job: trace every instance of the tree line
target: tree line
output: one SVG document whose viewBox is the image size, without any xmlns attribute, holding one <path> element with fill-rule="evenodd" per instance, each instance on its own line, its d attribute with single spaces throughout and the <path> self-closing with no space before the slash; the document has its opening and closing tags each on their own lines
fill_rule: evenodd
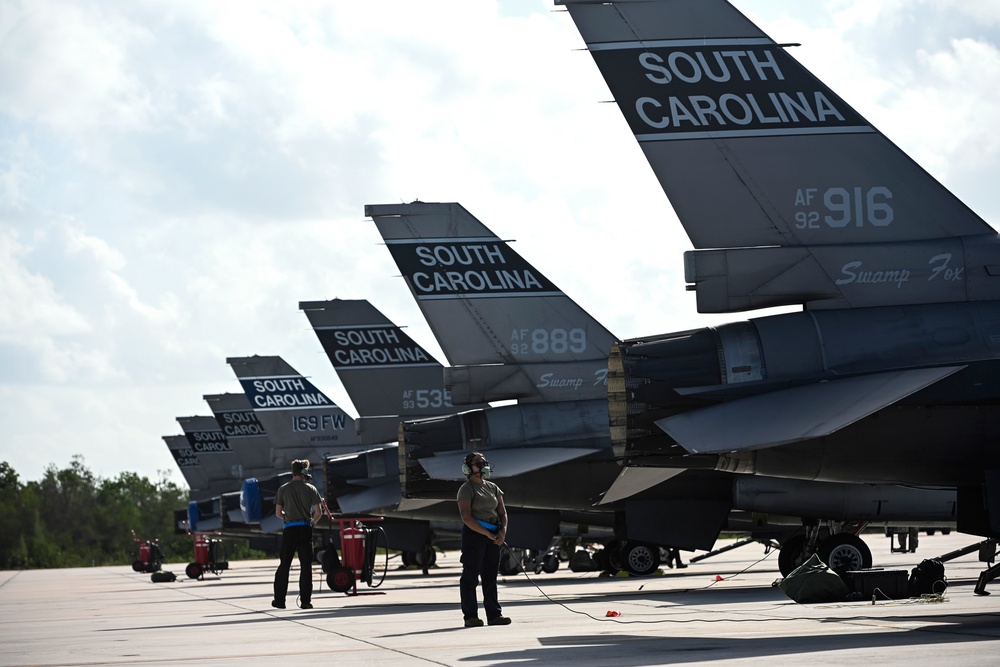
<svg viewBox="0 0 1000 667">
<path fill-rule="evenodd" d="M 188 492 L 168 480 L 164 474 L 155 482 L 131 472 L 124 472 L 113 478 L 107 479 L 96 476 L 87 468 L 82 457 L 74 455 L 68 467 L 61 469 L 50 463 L 40 481 L 22 482 L 16 471 L 6 462 L 0 462 L 0 570 L 131 564 L 137 557 L 138 545 L 133 538 L 158 540 L 166 562 L 192 561 L 193 556 L 192 537 L 175 533 L 174 512 L 187 507 Z M 235 544 L 226 543 L 229 558 L 247 558 L 261 555 L 248 549 L 245 540 L 237 540 Z"/>
</svg>

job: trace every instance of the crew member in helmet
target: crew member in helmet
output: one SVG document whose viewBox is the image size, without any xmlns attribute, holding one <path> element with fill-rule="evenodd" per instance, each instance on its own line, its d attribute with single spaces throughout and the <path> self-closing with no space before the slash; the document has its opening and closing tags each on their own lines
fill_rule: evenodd
<svg viewBox="0 0 1000 667">
<path fill-rule="evenodd" d="M 312 528 L 321 518 L 321 498 L 315 486 L 311 484 L 310 464 L 308 460 L 294 460 L 292 464 L 293 479 L 278 489 L 275 499 L 275 515 L 284 522 L 280 552 L 280 561 L 274 577 L 272 607 L 285 610 L 290 568 L 293 557 L 298 554 L 300 568 L 299 585 L 300 608 L 311 609 L 313 548 L 312 541 Z"/>
<path fill-rule="evenodd" d="M 484 608 L 489 625 L 507 625 L 512 621 L 503 615 L 498 598 L 497 581 L 500 557 L 500 547 L 504 544 L 508 523 L 502 491 L 495 483 L 488 481 L 491 469 L 484 455 L 479 452 L 470 452 L 464 459 L 463 470 L 468 480 L 458 489 L 457 500 L 463 524 L 461 543 L 463 571 L 460 580 L 460 595 L 465 627 L 479 627 L 485 624 L 478 614 L 477 585 L 481 582 Z"/>
</svg>

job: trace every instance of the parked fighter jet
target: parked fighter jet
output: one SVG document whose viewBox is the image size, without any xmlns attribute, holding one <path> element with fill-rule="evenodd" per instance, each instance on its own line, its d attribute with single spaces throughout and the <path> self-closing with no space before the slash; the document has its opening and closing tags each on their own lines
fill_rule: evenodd
<svg viewBox="0 0 1000 667">
<path fill-rule="evenodd" d="M 454 497 L 457 485 L 450 482 L 443 498 L 436 500 L 408 500 L 401 504 L 398 445 L 399 422 L 406 419 L 452 414 L 456 411 L 443 384 L 443 365 L 366 300 L 337 300 L 301 303 L 300 307 L 307 315 L 352 401 L 362 415 L 358 420 L 358 433 L 372 446 L 357 454 L 332 457 L 326 460 L 328 494 L 334 494 L 343 512 L 369 512 L 396 518 L 429 519 L 435 535 L 456 535 L 460 529 Z M 510 507 L 511 527 L 507 536 L 508 546 L 545 553 L 557 535 L 580 536 L 580 515 L 565 516 L 556 511 Z M 461 407 L 469 409 L 488 407 L 484 402 Z M 381 436 L 383 444 L 374 444 Z M 417 555 L 417 563 L 426 554 Z"/>
<path fill-rule="evenodd" d="M 319 461 L 328 456 L 357 451 L 360 446 L 354 426 L 354 419 L 280 357 L 274 356 L 228 357 L 227 362 L 235 373 L 259 421 L 263 426 L 272 444 L 272 462 L 276 470 L 287 470 L 295 458 Z"/>
<path fill-rule="evenodd" d="M 448 414 L 455 411 L 450 396 L 442 382 L 443 365 L 366 300 L 336 300 L 300 302 L 299 307 L 306 315 L 326 353 L 359 414 L 357 429 L 362 444 L 372 445 L 397 441 L 400 420 Z M 487 405 L 479 403 L 466 406 L 470 409 Z"/>
<path fill-rule="evenodd" d="M 456 411 L 443 384 L 443 365 L 368 301 L 335 299 L 328 301 L 300 302 L 299 307 L 306 315 L 359 415 L 355 428 L 364 451 L 327 459 L 328 479 L 332 477 L 343 481 L 344 487 L 328 490 L 335 494 L 343 512 L 373 512 L 397 509 L 401 499 L 397 445 L 400 420 L 450 414 Z M 448 513 L 454 515 L 454 503 L 448 503 Z M 484 407 L 484 403 L 468 407 Z"/>
<path fill-rule="evenodd" d="M 366 207 L 451 365 L 444 375 L 454 405 L 518 399 L 519 403 L 486 410 L 471 410 L 443 418 L 405 422 L 405 468 L 402 472 L 403 494 L 408 498 L 433 496 L 454 490 L 454 481 L 462 479 L 461 466 L 465 453 L 480 443 L 490 446 L 490 461 L 505 480 L 558 465 L 572 466 L 582 497 L 571 497 L 573 490 L 535 480 L 527 481 L 534 494 L 548 493 L 553 497 L 534 506 L 564 509 L 586 508 L 597 501 L 612 469 L 582 461 L 592 458 L 612 462 L 608 436 L 606 390 L 607 352 L 615 337 L 459 204 L 415 203 L 396 205 L 370 205 Z M 562 410 L 551 408 L 558 401 Z"/>
<path fill-rule="evenodd" d="M 609 361 L 609 401 L 616 452 L 632 466 L 677 465 L 677 456 L 720 470 L 814 480 L 958 487 L 958 530 L 984 536 L 1000 536 L 1000 407 L 1000 243 L 996 232 L 792 57 L 725 0 L 590 3 L 555 0 L 566 6 L 696 250 L 684 254 L 685 274 L 701 312 L 732 312 L 772 306 L 801 305 L 804 311 L 617 343 Z"/>
<path fill-rule="evenodd" d="M 289 460 L 276 468 L 280 470 L 287 469 L 293 458 L 308 458 L 315 463 L 324 462 L 324 469 L 330 469 L 325 461 L 343 459 L 356 462 L 363 455 L 365 464 L 377 461 L 380 455 L 376 448 L 366 447 L 361 443 L 355 421 L 325 394 L 280 357 L 272 356 L 254 356 L 227 359 L 245 391 L 252 407 L 274 446 L 272 458 Z M 434 536 L 429 519 L 455 521 L 454 503 L 449 503 L 448 508 L 427 507 L 417 521 L 390 516 L 379 525 L 384 531 L 389 548 L 403 550 L 406 559 L 423 564 L 427 548 Z M 328 482 L 339 483 L 342 479 L 325 474 L 313 476 L 313 481 L 330 504 L 331 511 L 356 513 L 362 510 L 370 511 L 390 497 L 393 490 L 398 498 L 398 475 L 392 479 L 396 487 L 386 494 L 381 478 L 364 490 L 355 489 L 370 506 L 362 507 L 362 500 L 347 494 L 347 508 L 338 506 L 339 498 L 329 495 Z"/>
<path fill-rule="evenodd" d="M 459 204 L 416 204 L 367 207 L 433 330 L 445 332 L 439 341 L 447 357 L 475 365 L 446 369 L 446 381 L 461 387 L 460 396 L 529 399 L 527 403 L 464 412 L 448 417 L 404 422 L 401 434 L 403 495 L 408 498 L 440 498 L 453 491 L 458 472 L 455 460 L 471 449 L 482 449 L 495 466 L 494 478 L 502 479 L 509 505 L 604 513 L 613 516 L 622 540 L 614 546 L 626 568 L 639 573 L 656 567 L 657 553 L 650 544 L 709 550 L 735 509 L 766 512 L 779 523 L 788 516 L 842 520 L 884 520 L 887 512 L 922 519 L 949 520 L 954 504 L 953 493 L 920 491 L 898 487 L 828 484 L 734 476 L 709 470 L 685 470 L 682 463 L 665 475 L 655 469 L 649 482 L 645 470 L 629 468 L 625 483 L 604 494 L 621 470 L 611 448 L 604 380 L 607 352 L 599 349 L 612 335 Z M 850 552 L 856 567 L 871 566 L 871 555 L 863 541 L 851 535 L 835 535 L 824 541 L 821 551 L 828 558 L 837 548 Z M 806 546 L 803 538 L 782 554 L 782 569 L 791 570 Z M 470 349 L 478 336 L 488 341 L 487 353 Z"/>
<path fill-rule="evenodd" d="M 190 531 L 223 531 L 230 536 L 246 536 L 259 534 L 259 527 L 245 522 L 240 507 L 240 489 L 244 479 L 251 472 L 246 465 L 260 458 L 259 454 L 244 447 L 233 447 L 215 417 L 201 416 L 177 417 L 184 433 L 184 437 L 191 451 L 196 454 L 208 477 L 211 493 L 203 497 L 193 497 L 188 509 L 188 522 Z"/>
</svg>

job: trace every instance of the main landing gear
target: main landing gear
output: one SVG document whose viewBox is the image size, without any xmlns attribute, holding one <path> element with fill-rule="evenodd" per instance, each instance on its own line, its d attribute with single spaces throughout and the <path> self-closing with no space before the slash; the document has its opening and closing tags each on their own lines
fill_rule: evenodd
<svg viewBox="0 0 1000 667">
<path fill-rule="evenodd" d="M 813 526 L 804 526 L 805 533 L 795 535 L 782 542 L 778 557 L 779 570 L 784 578 L 810 557 L 814 552 L 831 569 L 839 573 L 871 568 L 873 561 L 871 551 L 865 542 L 856 534 L 850 531 L 831 534 L 825 527 Z"/>
<path fill-rule="evenodd" d="M 637 576 L 645 576 L 656 572 L 660 564 L 660 550 L 658 546 L 636 541 L 614 539 L 605 544 L 603 549 L 595 552 L 594 557 L 595 562 L 600 570 L 613 573 L 621 570 Z"/>
</svg>

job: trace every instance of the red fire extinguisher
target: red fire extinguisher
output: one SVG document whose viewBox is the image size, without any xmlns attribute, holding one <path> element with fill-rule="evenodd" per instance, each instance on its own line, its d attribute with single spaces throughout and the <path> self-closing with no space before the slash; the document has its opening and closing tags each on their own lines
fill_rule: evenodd
<svg viewBox="0 0 1000 667">
<path fill-rule="evenodd" d="M 196 536 L 194 545 L 195 555 L 195 562 L 200 565 L 204 566 L 208 566 L 210 562 L 209 545 L 209 538 L 205 535 L 199 535 Z"/>
<path fill-rule="evenodd" d="M 362 578 L 362 569 L 364 565 L 365 555 L 365 531 L 354 524 L 348 526 L 341 531 L 342 548 L 343 558 L 343 566 L 352 570 L 356 582 Z"/>
</svg>

